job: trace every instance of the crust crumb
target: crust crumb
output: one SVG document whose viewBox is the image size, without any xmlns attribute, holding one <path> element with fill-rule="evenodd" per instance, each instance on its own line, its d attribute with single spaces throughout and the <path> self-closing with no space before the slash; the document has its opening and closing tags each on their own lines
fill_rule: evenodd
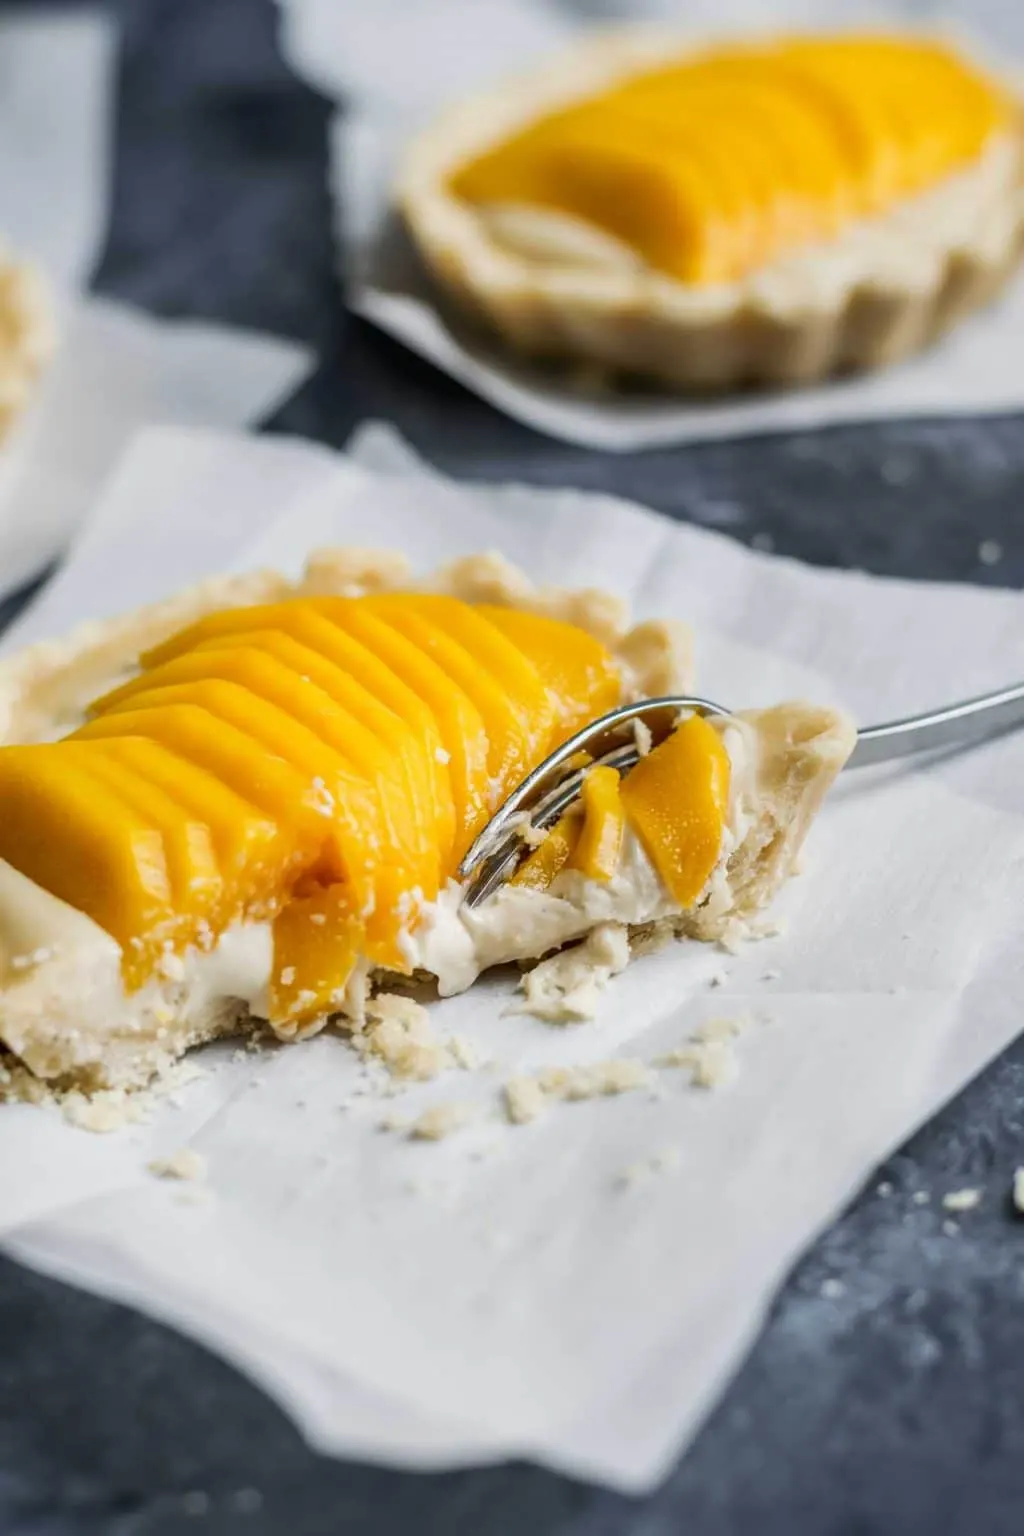
<svg viewBox="0 0 1024 1536">
<path fill-rule="evenodd" d="M 982 1197 L 982 1190 L 978 1188 L 965 1188 L 958 1190 L 952 1191 L 943 1196 L 942 1203 L 945 1210 L 952 1212 L 965 1212 L 973 1209 L 980 1204 Z"/>
<path fill-rule="evenodd" d="M 552 1068 L 540 1073 L 538 1079 L 542 1090 L 551 1097 L 572 1101 L 615 1095 L 649 1086 L 652 1080 L 650 1067 L 636 1058 L 614 1058 L 569 1068 Z"/>
<path fill-rule="evenodd" d="M 522 977 L 520 985 L 524 994 L 521 1011 L 550 1023 L 576 1023 L 593 1018 L 597 1011 L 601 995 L 611 978 L 624 970 L 630 960 L 630 942 L 627 928 L 620 923 L 608 922 L 598 925 L 581 943 L 561 951 L 536 965 Z"/>
<path fill-rule="evenodd" d="M 200 1182 L 206 1179 L 208 1165 L 205 1157 L 194 1149 L 182 1147 L 168 1157 L 151 1160 L 147 1165 L 147 1170 L 156 1177 L 163 1179 L 193 1182 Z"/>
<path fill-rule="evenodd" d="M 100 1134 L 111 1133 L 146 1120 L 149 1106 L 144 1096 L 125 1089 L 104 1089 L 89 1096 L 77 1091 L 68 1092 L 60 1102 L 61 1112 L 66 1122 L 77 1128 Z"/>
<path fill-rule="evenodd" d="M 444 1139 L 466 1126 L 475 1117 L 476 1111 L 474 1105 L 452 1101 L 440 1103 L 424 1111 L 409 1127 L 409 1138 L 416 1140 L 438 1141 Z"/>
<path fill-rule="evenodd" d="M 692 1086 L 709 1089 L 726 1086 L 736 1078 L 740 1066 L 733 1042 L 751 1025 L 750 1014 L 709 1018 L 701 1025 L 688 1040 L 659 1059 L 657 1065 L 664 1068 L 682 1068 L 690 1071 Z"/>
<path fill-rule="evenodd" d="M 364 1026 L 352 1035 L 353 1044 L 362 1055 L 382 1063 L 394 1078 L 420 1081 L 431 1080 L 450 1068 L 473 1071 L 483 1063 L 472 1041 L 458 1033 L 444 1039 L 437 1035 L 432 1026 L 428 1010 L 413 998 L 401 993 L 381 993 L 366 1002 Z"/>
<path fill-rule="evenodd" d="M 391 590 L 409 583 L 411 569 L 407 558 L 398 551 L 347 547 L 326 547 L 312 552 L 308 557 L 300 589 L 301 595 L 320 596 L 359 596 Z"/>
<path fill-rule="evenodd" d="M 511 1124 L 526 1124 L 536 1119 L 544 1112 L 548 1102 L 547 1096 L 537 1079 L 529 1076 L 516 1076 L 508 1079 L 503 1090 L 507 1117 Z"/>
<path fill-rule="evenodd" d="M 449 1064 L 448 1051 L 433 1030 L 426 1009 L 410 997 L 392 993 L 381 993 L 366 1003 L 367 1022 L 363 1030 L 353 1036 L 355 1046 L 362 1054 L 379 1059 L 393 1076 L 422 1081 L 437 1077 Z"/>
</svg>

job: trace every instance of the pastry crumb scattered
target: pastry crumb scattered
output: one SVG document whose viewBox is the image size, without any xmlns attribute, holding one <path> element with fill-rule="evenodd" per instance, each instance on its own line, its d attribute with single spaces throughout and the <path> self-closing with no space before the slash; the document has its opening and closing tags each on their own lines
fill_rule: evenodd
<svg viewBox="0 0 1024 1536">
<path fill-rule="evenodd" d="M 471 1104 L 455 1102 L 443 1102 L 424 1111 L 408 1128 L 410 1138 L 416 1140 L 441 1141 L 464 1127 L 475 1117 L 475 1107 Z"/>
<path fill-rule="evenodd" d="M 929 1192 L 922 1190 L 918 1190 L 911 1197 L 914 1204 L 920 1205 L 924 1205 L 928 1203 L 930 1199 Z"/>
<path fill-rule="evenodd" d="M 983 565 L 991 567 L 999 563 L 1003 555 L 1003 548 L 1000 542 L 994 539 L 985 539 L 978 545 L 978 559 Z"/>
<path fill-rule="evenodd" d="M 366 1003 L 367 1022 L 363 1030 L 352 1037 L 358 1051 L 381 1062 L 393 1076 L 422 1081 L 437 1077 L 448 1064 L 448 1054 L 444 1044 L 434 1032 L 426 1009 L 412 998 L 399 994 L 381 993 Z"/>
<path fill-rule="evenodd" d="M 876 1192 L 880 1198 L 887 1198 L 892 1195 L 893 1187 L 890 1181 L 881 1181 L 877 1187 Z"/>
<path fill-rule="evenodd" d="M 549 1068 L 535 1075 L 518 1075 L 508 1080 L 504 1087 L 505 1108 L 509 1121 L 514 1124 L 524 1124 L 537 1118 L 551 1101 L 576 1101 L 616 1095 L 650 1086 L 652 1079 L 651 1069 L 643 1062 L 634 1058 L 613 1058 L 607 1060 L 570 1067 Z"/>
<path fill-rule="evenodd" d="M 551 1097 L 573 1101 L 616 1095 L 649 1086 L 651 1079 L 651 1069 L 643 1062 L 634 1058 L 614 1058 L 567 1068 L 550 1068 L 539 1074 L 538 1080 L 543 1091 Z"/>
<path fill-rule="evenodd" d="M 950 1236 L 955 1236 L 960 1230 L 959 1225 L 955 1220 L 947 1219 L 942 1222 L 942 1230 L 945 1235 Z"/>
<path fill-rule="evenodd" d="M 942 1202 L 944 1208 L 950 1212 L 965 1212 L 973 1209 L 979 1205 L 982 1197 L 982 1191 L 978 1188 L 965 1188 L 944 1194 Z"/>
<path fill-rule="evenodd" d="M 503 1090 L 507 1117 L 511 1123 L 519 1125 L 528 1123 L 541 1115 L 546 1107 L 548 1101 L 547 1096 L 537 1079 L 529 1076 L 515 1076 L 507 1081 Z"/>
<path fill-rule="evenodd" d="M 447 1049 L 451 1060 L 455 1066 L 467 1071 L 474 1070 L 482 1065 L 482 1059 L 474 1043 L 466 1037 L 460 1034 L 453 1034 L 447 1038 Z"/>
<path fill-rule="evenodd" d="M 444 1038 L 435 1033 L 427 1009 L 412 998 L 400 993 L 382 993 L 367 1001 L 364 1027 L 353 1034 L 353 1043 L 364 1058 L 382 1064 L 394 1078 L 419 1081 L 431 1080 L 453 1066 L 469 1072 L 484 1064 L 475 1046 L 467 1037 L 457 1034 Z"/>
<path fill-rule="evenodd" d="M 659 1059 L 658 1065 L 667 1068 L 682 1068 L 690 1071 L 692 1084 L 697 1087 L 711 1089 L 723 1087 L 735 1080 L 739 1069 L 738 1058 L 730 1040 L 715 1040 L 680 1046 Z"/>
<path fill-rule="evenodd" d="M 205 1157 L 194 1149 L 182 1147 L 167 1157 L 151 1160 L 147 1165 L 148 1171 L 158 1178 L 190 1182 L 202 1182 L 206 1177 L 208 1165 Z"/>
<path fill-rule="evenodd" d="M 820 1294 L 827 1299 L 838 1299 L 845 1294 L 846 1286 L 840 1279 L 833 1277 L 828 1277 L 821 1283 Z"/>
<path fill-rule="evenodd" d="M 144 1096 L 121 1089 L 105 1089 L 89 1095 L 76 1091 L 68 1092 L 60 1102 L 61 1112 L 66 1122 L 76 1128 L 99 1134 L 111 1133 L 146 1120 L 149 1107 Z"/>
</svg>

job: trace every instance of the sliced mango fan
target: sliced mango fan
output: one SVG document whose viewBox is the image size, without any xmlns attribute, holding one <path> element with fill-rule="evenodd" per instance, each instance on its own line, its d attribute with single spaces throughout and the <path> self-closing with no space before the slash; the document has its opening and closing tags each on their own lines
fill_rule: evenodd
<svg viewBox="0 0 1024 1536">
<path fill-rule="evenodd" d="M 568 104 L 532 122 L 451 173 L 450 188 L 457 198 L 476 205 L 514 205 L 553 210 L 595 225 L 637 252 L 651 268 L 686 284 L 707 285 L 738 281 L 785 253 L 832 238 L 855 221 L 877 215 L 975 162 L 993 137 L 1013 124 L 1017 109 L 1008 93 L 939 41 L 860 34 L 720 46 L 624 79 L 602 93 Z"/>
</svg>

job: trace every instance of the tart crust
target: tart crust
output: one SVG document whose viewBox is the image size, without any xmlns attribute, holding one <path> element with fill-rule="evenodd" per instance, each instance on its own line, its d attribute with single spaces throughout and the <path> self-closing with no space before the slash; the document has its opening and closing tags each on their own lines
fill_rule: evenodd
<svg viewBox="0 0 1024 1536">
<path fill-rule="evenodd" d="M 259 1016 L 231 985 L 232 961 L 214 951 L 215 966 L 174 964 L 129 999 L 122 990 L 119 946 L 91 920 L 0 864 L 0 1096 L 37 1097 L 41 1083 L 56 1091 L 139 1087 L 161 1074 L 191 1046 L 235 1033 Z M 140 652 L 205 614 L 227 607 L 304 595 L 356 595 L 417 585 L 472 601 L 499 602 L 569 620 L 609 645 L 622 669 L 626 697 L 691 692 L 694 682 L 689 629 L 678 622 L 647 621 L 630 628 L 624 604 L 601 590 L 538 588 L 499 555 L 482 554 L 457 561 L 417 584 L 402 556 L 374 551 L 334 548 L 313 553 L 298 584 L 268 571 L 216 579 L 120 618 L 82 626 L 65 640 L 32 645 L 0 664 L 0 745 L 49 739 L 70 729 L 99 688 L 129 671 Z M 664 919 L 659 926 L 700 939 L 724 939 L 768 901 L 788 875 L 820 801 L 853 748 L 854 727 L 842 713 L 795 702 L 735 717 L 731 726 L 744 740 L 743 803 L 736 808 L 743 827 L 700 912 Z M 365 985 L 348 1012 L 358 1022 L 365 999 Z M 633 931 L 645 937 L 651 924 L 640 924 Z"/>
<path fill-rule="evenodd" d="M 685 392 L 714 394 L 747 385 L 803 386 L 836 374 L 880 368 L 920 350 L 1002 290 L 1024 254 L 1024 107 L 1012 130 L 993 140 L 975 165 L 876 219 L 851 227 L 834 241 L 777 259 L 740 283 L 691 288 L 650 270 L 616 242 L 574 221 L 573 240 L 562 244 L 557 219 L 513 206 L 484 211 L 458 200 L 446 186 L 452 171 L 534 119 L 689 50 L 670 34 L 630 30 L 600 34 L 542 70 L 471 98 L 444 115 L 411 144 L 396 187 L 396 203 L 425 265 L 458 313 L 486 329 L 520 357 L 575 366 L 581 378 L 598 386 L 637 378 Z"/>
<path fill-rule="evenodd" d="M 41 372 L 53 353 L 55 342 L 55 327 L 49 295 L 42 277 L 33 267 L 14 259 L 0 246 L 0 440 L 4 437 L 29 400 Z"/>
</svg>

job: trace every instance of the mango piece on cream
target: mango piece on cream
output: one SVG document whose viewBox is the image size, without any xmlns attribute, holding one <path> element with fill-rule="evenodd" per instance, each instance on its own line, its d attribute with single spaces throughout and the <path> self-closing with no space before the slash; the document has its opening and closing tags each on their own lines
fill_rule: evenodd
<svg viewBox="0 0 1024 1536">
<path fill-rule="evenodd" d="M 699 715 L 686 718 L 663 742 L 641 759 L 622 781 L 621 797 L 627 821 L 636 833 L 668 892 L 684 911 L 695 906 L 719 858 L 728 808 L 731 763 L 719 732 Z"/>
</svg>

